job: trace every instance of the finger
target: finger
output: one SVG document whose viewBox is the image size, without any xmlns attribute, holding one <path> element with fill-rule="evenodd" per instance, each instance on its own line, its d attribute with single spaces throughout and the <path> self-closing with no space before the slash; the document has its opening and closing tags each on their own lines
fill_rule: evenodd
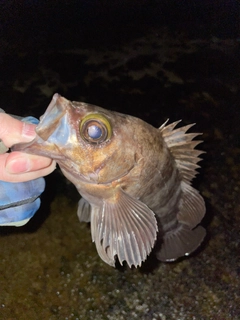
<svg viewBox="0 0 240 320">
<path fill-rule="evenodd" d="M 35 129 L 36 126 L 32 124 L 28 123 L 22 122 L 4 113 L 0 113 L 0 138 L 7 147 L 10 147 L 14 144 L 21 142 L 26 142 L 30 141 L 36 136 Z"/>
<path fill-rule="evenodd" d="M 27 181 L 38 178 L 42 176 L 46 176 L 56 169 L 56 162 L 44 157 L 37 156 L 24 154 L 20 152 L 13 152 L 9 154 L 7 153 L 0 156 L 0 180 L 4 181 L 13 182 L 22 182 Z"/>
<path fill-rule="evenodd" d="M 50 166 L 52 162 L 52 159 L 36 155 L 32 155 L 16 151 L 8 154 L 7 160 L 6 163 L 6 168 L 9 173 L 13 174 L 17 174 L 27 172 L 34 171 L 45 168 Z"/>
</svg>

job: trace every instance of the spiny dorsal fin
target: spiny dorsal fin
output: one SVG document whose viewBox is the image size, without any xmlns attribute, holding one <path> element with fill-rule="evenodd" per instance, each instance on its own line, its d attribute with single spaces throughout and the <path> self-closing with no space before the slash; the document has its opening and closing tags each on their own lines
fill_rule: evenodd
<svg viewBox="0 0 240 320">
<path fill-rule="evenodd" d="M 175 129 L 176 126 L 181 120 L 172 123 L 166 126 L 168 120 L 159 128 L 165 141 L 167 145 L 175 159 L 178 169 L 182 176 L 183 181 L 190 183 L 192 179 L 196 176 L 197 172 L 196 169 L 200 167 L 196 164 L 202 159 L 198 156 L 203 153 L 203 151 L 193 149 L 199 144 L 203 141 L 197 140 L 191 141 L 197 136 L 201 133 L 186 133 L 194 124 L 187 125 L 179 128 Z"/>
</svg>

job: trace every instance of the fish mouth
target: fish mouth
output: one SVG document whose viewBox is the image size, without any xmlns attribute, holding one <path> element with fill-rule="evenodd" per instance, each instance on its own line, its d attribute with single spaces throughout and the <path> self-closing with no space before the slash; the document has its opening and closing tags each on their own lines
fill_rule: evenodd
<svg viewBox="0 0 240 320">
<path fill-rule="evenodd" d="M 37 127 L 36 128 L 36 132 L 39 137 L 41 137 L 42 140 L 47 141 L 52 134 L 54 134 L 54 132 L 59 131 L 58 129 L 61 125 L 61 121 L 64 116 L 66 116 L 67 110 L 69 108 L 69 104 L 70 102 L 57 93 L 55 93 L 51 101 L 44 114 L 40 117 L 40 121 Z M 66 128 L 66 120 L 63 125 L 65 127 L 61 130 L 63 133 Z"/>
<path fill-rule="evenodd" d="M 37 136 L 34 140 L 28 143 L 21 143 L 14 145 L 11 149 L 11 151 L 19 151 L 34 155 L 36 155 L 50 158 L 54 160 L 59 161 L 66 159 L 66 157 L 61 151 L 57 145 L 55 145 L 49 150 L 44 148 L 45 144 L 46 144 L 41 138 Z"/>
<path fill-rule="evenodd" d="M 76 135 L 73 128 L 69 124 L 69 113 L 73 107 L 71 103 L 66 99 L 55 93 L 50 103 L 43 116 L 40 117 L 40 121 L 36 128 L 36 135 L 35 139 L 30 142 L 17 144 L 12 147 L 12 151 L 20 151 L 28 153 L 51 158 L 54 160 L 64 160 L 66 157 L 61 150 L 61 147 L 66 148 L 67 145 L 71 145 L 74 136 Z"/>
</svg>

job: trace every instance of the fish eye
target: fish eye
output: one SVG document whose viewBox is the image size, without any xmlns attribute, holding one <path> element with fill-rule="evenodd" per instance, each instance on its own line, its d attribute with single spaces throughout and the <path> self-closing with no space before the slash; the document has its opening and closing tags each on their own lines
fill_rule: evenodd
<svg viewBox="0 0 240 320">
<path fill-rule="evenodd" d="M 110 139 L 112 133 L 110 121 L 104 116 L 99 114 L 89 114 L 81 121 L 80 126 L 80 133 L 82 138 L 86 141 L 93 144 L 99 144 L 109 139 Z"/>
</svg>

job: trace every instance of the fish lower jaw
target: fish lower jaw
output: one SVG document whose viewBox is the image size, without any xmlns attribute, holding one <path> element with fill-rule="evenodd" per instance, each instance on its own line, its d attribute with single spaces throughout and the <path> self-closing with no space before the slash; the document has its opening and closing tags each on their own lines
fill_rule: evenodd
<svg viewBox="0 0 240 320">
<path fill-rule="evenodd" d="M 86 178 L 85 176 L 77 171 L 72 167 L 70 167 L 70 168 L 63 163 L 57 161 L 60 167 L 63 172 L 63 173 L 66 177 L 68 179 L 74 184 L 76 184 L 76 181 L 81 182 L 92 184 L 96 184 L 97 182 Z M 64 162 L 66 162 L 65 160 Z"/>
<path fill-rule="evenodd" d="M 66 156 L 60 153 L 56 153 L 51 150 L 50 150 L 43 148 L 39 145 L 34 145 L 33 141 L 29 143 L 22 143 L 14 145 L 11 149 L 13 151 L 19 151 L 24 152 L 30 154 L 46 157 L 50 158 L 57 161 L 64 161 L 66 158 Z"/>
<path fill-rule="evenodd" d="M 66 166 L 66 157 L 64 161 L 65 162 L 59 162 L 56 160 L 58 163 L 65 176 L 71 181 L 75 184 L 74 180 L 75 181 L 81 181 L 85 183 L 91 184 L 95 184 L 107 186 L 114 184 L 114 183 L 119 184 L 121 179 L 128 175 L 132 168 L 126 171 L 122 174 L 114 178 L 104 182 L 99 183 L 99 176 L 94 174 L 91 174 L 92 179 L 86 176 L 85 176 L 74 169 L 74 167 L 70 167 Z"/>
</svg>

